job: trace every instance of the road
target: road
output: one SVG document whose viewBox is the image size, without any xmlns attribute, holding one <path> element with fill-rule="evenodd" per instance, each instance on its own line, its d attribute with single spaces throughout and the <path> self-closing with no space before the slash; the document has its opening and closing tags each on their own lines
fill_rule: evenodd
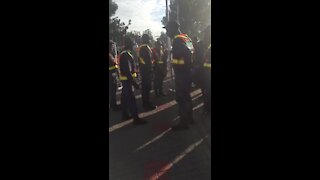
<svg viewBox="0 0 320 180">
<path fill-rule="evenodd" d="M 166 180 L 211 180 L 211 117 L 205 117 L 201 114 L 203 106 L 203 101 L 201 92 L 198 88 L 193 88 L 192 93 L 195 124 L 191 126 L 189 130 L 176 132 L 171 130 L 171 126 L 172 122 L 179 120 L 176 101 L 174 99 L 174 93 L 167 90 L 171 87 L 170 77 L 164 84 L 167 96 L 158 98 L 154 97 L 154 93 L 152 93 L 152 99 L 159 108 L 147 112 L 142 109 L 141 94 L 140 90 L 135 91 L 139 112 L 139 116 L 144 118 L 149 123 L 146 125 L 138 126 L 132 125 L 132 119 L 121 121 L 121 112 L 117 112 L 109 111 L 109 179 L 114 180 L 153 180 L 157 179 Z M 120 92 L 116 98 L 120 101 Z"/>
</svg>

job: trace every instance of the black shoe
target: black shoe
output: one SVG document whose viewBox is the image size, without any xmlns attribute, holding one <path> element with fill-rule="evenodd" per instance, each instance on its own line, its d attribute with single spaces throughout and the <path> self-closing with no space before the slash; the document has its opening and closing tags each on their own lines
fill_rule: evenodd
<svg viewBox="0 0 320 180">
<path fill-rule="evenodd" d="M 184 123 L 180 123 L 172 126 L 172 130 L 176 131 L 185 130 L 189 129 L 189 128 L 188 124 Z"/>
<path fill-rule="evenodd" d="M 145 110 L 151 111 L 152 110 L 156 109 L 157 107 L 158 106 L 150 105 L 145 105 L 147 106 L 143 106 Z"/>
<path fill-rule="evenodd" d="M 139 118 L 135 118 L 137 119 L 134 119 L 133 124 L 138 125 L 147 124 L 147 121 L 144 120 Z"/>
<path fill-rule="evenodd" d="M 127 114 L 123 114 L 122 117 L 123 122 L 124 121 L 128 120 L 132 118 L 132 116 Z"/>
</svg>

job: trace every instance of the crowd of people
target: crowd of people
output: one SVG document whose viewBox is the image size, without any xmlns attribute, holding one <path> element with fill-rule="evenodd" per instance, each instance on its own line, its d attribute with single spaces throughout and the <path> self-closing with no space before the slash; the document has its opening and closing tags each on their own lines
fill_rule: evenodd
<svg viewBox="0 0 320 180">
<path fill-rule="evenodd" d="M 122 119 L 126 120 L 133 117 L 133 124 L 146 124 L 147 122 L 138 116 L 138 110 L 136 100 L 134 94 L 134 89 L 141 89 L 142 101 L 143 108 L 148 111 L 158 108 L 150 99 L 150 92 L 153 87 L 156 97 L 167 96 L 163 89 L 163 83 L 165 76 L 166 78 L 169 62 L 174 71 L 175 91 L 176 100 L 178 105 L 178 113 L 181 119 L 171 128 L 174 130 L 184 130 L 194 123 L 191 96 L 192 83 L 196 84 L 201 90 L 204 102 L 204 109 L 203 114 L 208 117 L 211 113 L 211 28 L 210 24 L 202 33 L 203 37 L 200 42 L 195 38 L 191 39 L 187 34 L 183 34 L 180 30 L 180 25 L 175 21 L 169 21 L 165 27 L 168 36 L 172 41 L 172 47 L 169 53 L 164 43 L 159 38 L 155 43 L 152 49 L 149 35 L 143 34 L 141 38 L 142 42 L 136 50 L 134 42 L 130 37 L 124 37 L 124 46 L 122 50 L 117 53 L 114 44 L 110 39 L 109 46 L 109 97 L 111 109 L 115 111 L 122 110 Z M 116 93 L 119 81 L 122 85 L 121 96 L 121 105 L 116 104 Z"/>
</svg>

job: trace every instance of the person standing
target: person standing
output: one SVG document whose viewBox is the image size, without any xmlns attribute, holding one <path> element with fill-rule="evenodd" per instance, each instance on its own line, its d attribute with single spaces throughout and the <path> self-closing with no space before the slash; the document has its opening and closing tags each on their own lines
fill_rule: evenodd
<svg viewBox="0 0 320 180">
<path fill-rule="evenodd" d="M 135 76 L 136 78 L 136 73 L 134 67 L 134 62 L 133 57 L 131 53 L 133 47 L 133 43 L 131 39 L 127 36 L 124 40 L 125 47 L 124 48 L 120 55 L 120 79 L 122 83 L 123 89 L 122 87 L 121 99 L 121 103 L 123 106 L 123 120 L 125 120 L 130 117 L 128 113 L 128 111 L 129 111 L 133 119 L 133 123 L 136 124 L 145 124 L 146 122 L 138 117 L 138 112 L 135 97 L 133 91 L 133 86 L 139 89 L 138 85 L 134 80 Z"/>
<path fill-rule="evenodd" d="M 156 108 L 150 100 L 151 82 L 152 84 L 151 78 L 152 80 L 152 51 L 149 45 L 150 39 L 149 35 L 143 33 L 142 38 L 142 44 L 139 49 L 139 63 L 142 85 L 141 89 L 143 107 L 147 110 L 152 110 Z"/>
<path fill-rule="evenodd" d="M 204 66 L 203 68 L 205 49 L 201 40 L 199 43 L 196 37 L 194 37 L 193 43 L 195 50 L 193 57 L 193 66 L 192 75 L 193 81 L 196 85 L 196 86 L 200 88 L 203 95 L 204 91 Z"/>
<path fill-rule="evenodd" d="M 109 41 L 109 97 L 111 109 L 114 111 L 116 111 L 120 110 L 120 108 L 117 104 L 116 97 L 117 86 L 118 78 L 117 67 L 115 59 L 112 53 L 113 49 L 113 42 L 111 41 Z"/>
<path fill-rule="evenodd" d="M 211 25 L 209 25 L 203 32 L 204 37 L 203 41 L 204 43 L 205 51 L 203 67 L 204 71 L 204 87 L 204 113 L 206 114 L 210 114 L 211 112 Z"/>
<path fill-rule="evenodd" d="M 167 55 L 166 51 L 163 51 L 163 47 L 161 42 L 160 41 L 156 41 L 154 51 L 154 57 L 155 61 L 154 72 L 155 77 L 154 80 L 154 87 L 156 96 L 163 96 L 167 95 L 163 92 L 163 81 L 167 73 Z"/>
<path fill-rule="evenodd" d="M 178 104 L 178 109 L 180 117 L 180 121 L 171 128 L 174 130 L 184 130 L 189 128 L 189 124 L 193 124 L 194 122 L 193 118 L 192 101 L 190 93 L 191 93 L 192 80 L 191 75 L 192 61 L 192 57 L 194 50 L 194 48 L 191 40 L 187 34 L 182 34 L 180 30 L 180 25 L 175 21 L 169 21 L 165 27 L 167 32 L 168 36 L 173 39 L 172 48 L 172 66 L 174 70 L 175 76 L 176 96 L 176 100 Z"/>
</svg>

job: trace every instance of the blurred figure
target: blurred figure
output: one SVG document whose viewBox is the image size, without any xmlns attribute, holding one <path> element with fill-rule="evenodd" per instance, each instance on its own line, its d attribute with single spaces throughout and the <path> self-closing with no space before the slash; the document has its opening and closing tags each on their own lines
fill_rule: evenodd
<svg viewBox="0 0 320 180">
<path fill-rule="evenodd" d="M 193 55 L 193 59 L 192 66 L 193 66 L 192 71 L 192 78 L 194 83 L 201 89 L 201 90 L 203 94 L 204 88 L 204 84 L 203 77 L 204 75 L 203 68 L 204 50 L 203 52 L 202 42 L 199 42 L 197 37 L 194 37 L 193 40 L 193 45 L 195 50 Z"/>
<path fill-rule="evenodd" d="M 141 77 L 142 85 L 142 91 L 141 89 L 142 96 L 142 100 L 144 109 L 148 110 L 152 110 L 156 108 L 150 100 L 150 94 L 151 86 L 152 80 L 151 82 L 152 76 L 152 51 L 149 45 L 150 41 L 150 39 L 148 35 L 147 34 L 143 34 L 142 39 L 142 43 L 143 43 L 140 47 L 139 55 L 140 65 L 139 63 Z"/>
<path fill-rule="evenodd" d="M 202 97 L 203 101 L 206 101 L 204 94 L 205 92 L 205 70 L 203 65 L 204 63 L 204 59 L 207 47 L 205 47 L 204 43 L 201 39 L 201 41 L 198 41 L 198 38 L 195 37 L 193 43 L 195 48 L 195 52 L 193 58 L 193 66 L 192 75 L 193 81 L 196 85 L 199 89 L 200 88 L 203 95 Z M 206 114 L 207 111 L 205 109 L 203 113 Z M 203 37 L 202 39 L 204 39 Z"/>
<path fill-rule="evenodd" d="M 118 81 L 118 77 L 116 61 L 113 55 L 113 45 L 114 45 L 113 41 L 109 41 L 109 96 L 111 109 L 115 111 L 119 110 L 120 108 L 117 104 L 116 97 L 117 85 Z"/>
<path fill-rule="evenodd" d="M 191 74 L 192 62 L 192 57 L 194 50 L 193 46 L 192 41 L 187 34 L 182 34 L 180 30 L 180 25 L 175 21 L 169 21 L 165 27 L 167 32 L 168 36 L 173 39 L 172 50 L 172 66 L 174 70 L 175 76 L 176 98 L 178 105 L 180 119 L 179 123 L 172 127 L 173 130 L 183 130 L 188 129 L 189 125 L 194 123 L 193 117 L 192 102 L 190 92 L 191 94 L 192 78 Z"/>
<path fill-rule="evenodd" d="M 133 57 L 131 53 L 132 52 L 133 44 L 132 40 L 128 37 L 126 37 L 124 41 L 125 46 L 123 50 L 120 55 L 120 79 L 122 83 L 123 89 L 122 87 L 121 99 L 121 103 L 123 106 L 123 115 L 121 119 L 126 120 L 132 116 L 134 125 L 135 124 L 145 124 L 146 122 L 138 117 L 138 113 L 137 108 L 135 97 L 133 91 L 133 86 L 138 89 L 139 89 L 139 85 L 135 82 L 134 78 L 136 77 L 136 73 L 134 70 L 134 62 Z M 130 112 L 131 116 L 129 114 Z"/>
<path fill-rule="evenodd" d="M 204 112 L 206 114 L 210 114 L 211 112 L 211 25 L 209 25 L 203 32 L 203 36 L 204 36 L 203 40 L 204 50 L 205 50 L 204 57 L 204 61 L 203 65 L 204 71 Z"/>
<path fill-rule="evenodd" d="M 158 40 L 157 42 L 156 40 L 154 51 L 153 51 L 155 63 L 154 70 L 154 74 L 155 78 L 154 79 L 154 83 L 155 95 L 158 96 L 165 96 L 165 94 L 163 91 L 163 81 L 166 76 L 167 72 L 167 51 L 164 51 L 162 43 Z"/>
<path fill-rule="evenodd" d="M 132 54 L 134 58 L 135 69 L 136 71 L 140 68 L 139 67 L 138 65 L 139 65 L 138 50 L 139 47 L 137 43 L 135 41 L 134 44 Z"/>
</svg>

